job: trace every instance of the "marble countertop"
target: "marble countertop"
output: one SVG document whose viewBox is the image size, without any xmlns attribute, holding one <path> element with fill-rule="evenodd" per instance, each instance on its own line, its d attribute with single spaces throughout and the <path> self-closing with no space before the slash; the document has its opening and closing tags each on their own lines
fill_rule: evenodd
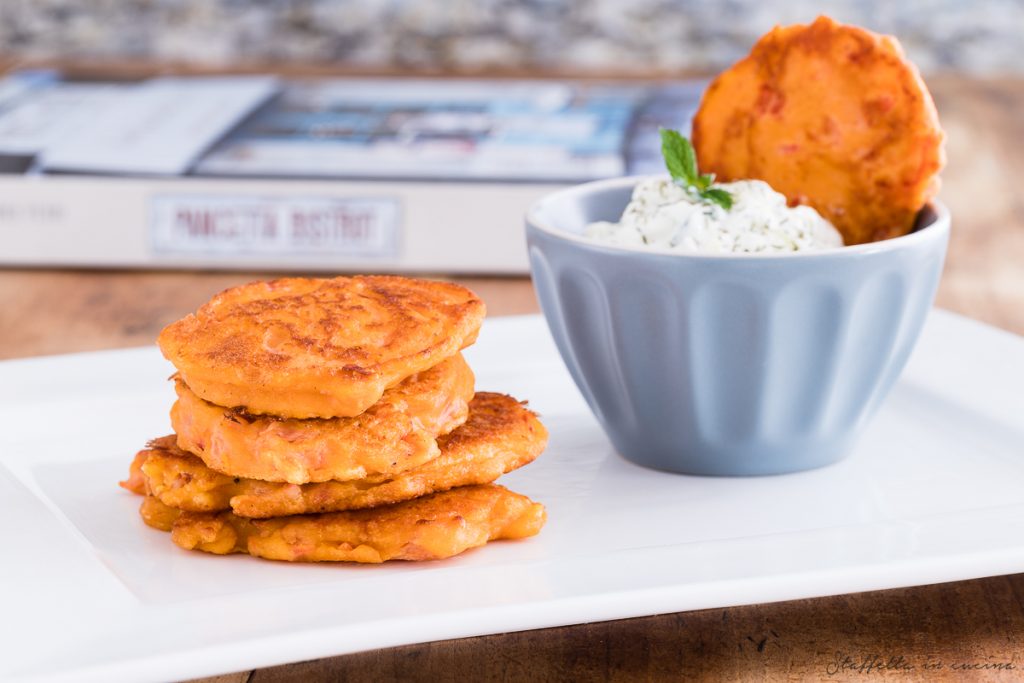
<svg viewBox="0 0 1024 683">
<path fill-rule="evenodd" d="M 649 72 L 718 71 L 745 54 L 756 39 L 774 25 L 811 21 L 818 13 L 898 36 L 915 62 L 927 73 L 952 70 L 980 74 L 1024 74 L 1024 61 L 1019 59 L 1024 3 L 1013 0 L 916 0 L 904 3 L 879 0 L 724 0 L 716 3 L 697 0 L 454 0 L 446 3 L 423 0 L 140 0 L 113 2 L 106 0 L 36 0 L 0 3 L 0 57 L 69 60 L 88 59 L 134 59 L 211 64 L 305 62 L 372 68 L 442 71 L 506 68 L 520 70 Z"/>
</svg>

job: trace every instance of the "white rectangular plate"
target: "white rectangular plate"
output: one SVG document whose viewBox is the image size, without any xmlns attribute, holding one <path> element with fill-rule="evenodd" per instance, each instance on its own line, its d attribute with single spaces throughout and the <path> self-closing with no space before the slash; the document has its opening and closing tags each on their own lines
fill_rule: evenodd
<svg viewBox="0 0 1024 683">
<path fill-rule="evenodd" d="M 183 679 L 402 644 L 625 617 L 933 583 L 1024 571 L 1024 342 L 1017 337 L 938 310 L 932 315 L 906 373 L 847 461 L 828 468 L 794 475 L 739 479 L 698 478 L 647 471 L 615 455 L 563 368 L 541 317 L 491 319 L 468 356 L 482 390 L 502 391 L 530 401 L 551 431 L 550 447 L 538 461 L 500 481 L 548 506 L 549 522 L 538 538 L 495 544 L 444 562 L 374 566 L 298 565 L 185 552 L 138 520 L 138 499 L 117 487 L 134 452 L 149 438 L 167 433 L 171 369 L 155 348 L 0 362 L 0 645 L 0 679 L 109 682 Z"/>
</svg>

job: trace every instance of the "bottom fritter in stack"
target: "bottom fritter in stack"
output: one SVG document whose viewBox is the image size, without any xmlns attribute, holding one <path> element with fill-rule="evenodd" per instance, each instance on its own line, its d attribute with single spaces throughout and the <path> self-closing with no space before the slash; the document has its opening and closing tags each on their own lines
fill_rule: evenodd
<svg viewBox="0 0 1024 683">
<path fill-rule="evenodd" d="M 547 430 L 521 402 L 499 393 L 474 393 L 474 376 L 458 350 L 475 340 L 484 308 L 470 292 L 452 285 L 384 276 L 325 280 L 293 279 L 246 285 L 220 294 L 196 313 L 166 328 L 159 345 L 180 372 L 174 377 L 178 398 L 170 413 L 175 434 L 154 440 L 136 455 L 124 487 L 145 497 L 140 512 L 147 525 L 170 533 L 177 546 L 219 554 L 244 553 L 273 560 L 378 562 L 443 559 L 493 540 L 523 538 L 537 534 L 546 520 L 543 506 L 493 483 L 498 477 L 533 461 L 546 446 Z M 321 401 L 316 393 L 295 391 L 279 404 L 268 399 L 266 387 L 283 376 L 298 389 L 311 382 L 332 389 Z M 209 394 L 227 399 L 249 395 L 258 406 L 215 404 Z M 379 398 L 367 387 L 366 376 L 381 376 Z M 454 308 L 431 300 L 453 296 L 466 299 Z M 356 414 L 325 417 L 327 411 Z"/>
</svg>

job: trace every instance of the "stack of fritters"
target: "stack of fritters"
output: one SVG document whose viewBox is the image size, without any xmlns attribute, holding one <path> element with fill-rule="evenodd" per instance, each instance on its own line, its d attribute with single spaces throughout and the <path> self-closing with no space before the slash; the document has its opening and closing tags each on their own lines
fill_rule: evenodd
<svg viewBox="0 0 1024 683">
<path fill-rule="evenodd" d="M 195 313 L 165 328 L 158 341 L 164 355 L 178 368 L 175 383 L 178 399 L 170 413 L 175 434 L 156 439 L 136 455 L 125 488 L 146 496 L 140 512 L 148 525 L 167 531 L 178 546 L 221 554 L 240 552 L 277 560 L 382 562 L 389 559 L 424 560 L 448 557 L 492 540 L 536 535 L 546 519 L 543 506 L 491 482 L 536 458 L 546 445 L 546 431 L 532 412 L 513 398 L 495 393 L 474 393 L 474 376 L 459 351 L 474 342 L 484 315 L 484 305 L 471 291 L 453 284 L 383 276 L 328 279 L 287 279 L 249 284 L 220 293 Z"/>
</svg>

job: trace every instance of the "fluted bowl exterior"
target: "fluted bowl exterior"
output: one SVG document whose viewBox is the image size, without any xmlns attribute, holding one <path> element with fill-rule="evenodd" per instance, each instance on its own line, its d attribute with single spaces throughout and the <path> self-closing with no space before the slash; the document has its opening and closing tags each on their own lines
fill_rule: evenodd
<svg viewBox="0 0 1024 683">
<path fill-rule="evenodd" d="M 638 178 L 590 183 L 553 193 L 536 204 L 527 215 L 527 239 L 533 279 L 546 320 L 571 375 L 618 452 L 635 463 L 662 470 L 699 475 L 759 475 L 799 471 L 823 466 L 844 457 L 903 369 L 934 299 L 949 237 L 949 213 L 939 204 L 925 208 L 912 234 L 876 243 L 826 251 L 777 255 L 727 255 L 683 254 L 606 246 L 580 237 L 585 225 L 593 220 L 617 220 Z"/>
</svg>

